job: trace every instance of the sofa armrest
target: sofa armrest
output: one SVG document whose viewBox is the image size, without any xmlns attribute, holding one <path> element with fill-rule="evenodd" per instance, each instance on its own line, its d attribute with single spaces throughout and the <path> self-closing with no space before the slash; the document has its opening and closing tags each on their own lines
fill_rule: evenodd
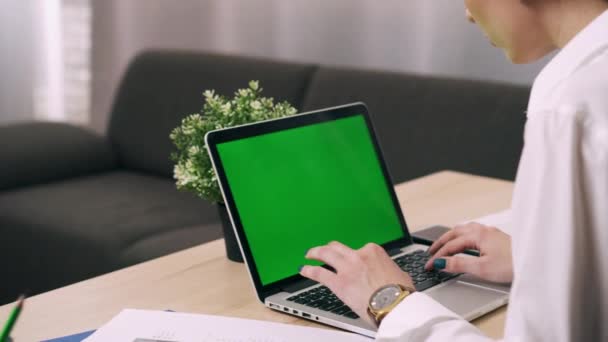
<svg viewBox="0 0 608 342">
<path fill-rule="evenodd" d="M 48 182 L 60 180 L 113 169 L 117 166 L 116 159 L 108 142 L 103 138 L 85 129 L 67 124 L 53 123 L 25 123 L 0 126 L 0 190 L 3 190 Z"/>
</svg>

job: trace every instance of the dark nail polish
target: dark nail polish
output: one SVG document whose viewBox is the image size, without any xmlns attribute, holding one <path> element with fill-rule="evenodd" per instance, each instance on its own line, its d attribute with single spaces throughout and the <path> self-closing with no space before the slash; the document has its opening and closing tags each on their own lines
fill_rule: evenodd
<svg viewBox="0 0 608 342">
<path fill-rule="evenodd" d="M 436 269 L 444 269 L 446 266 L 446 260 L 442 258 L 437 258 L 439 259 L 435 259 L 433 263 L 433 267 Z"/>
</svg>

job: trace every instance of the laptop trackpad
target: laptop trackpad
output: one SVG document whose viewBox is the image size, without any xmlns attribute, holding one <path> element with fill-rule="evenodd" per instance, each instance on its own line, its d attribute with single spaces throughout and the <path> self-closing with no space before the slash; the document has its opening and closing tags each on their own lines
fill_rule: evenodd
<svg viewBox="0 0 608 342">
<path fill-rule="evenodd" d="M 494 308 L 498 306 L 496 303 L 506 301 L 507 293 L 477 286 L 455 280 L 445 286 L 435 287 L 423 292 L 433 298 L 443 305 L 459 315 L 468 319 L 476 317 L 488 311 L 490 305 Z"/>
</svg>

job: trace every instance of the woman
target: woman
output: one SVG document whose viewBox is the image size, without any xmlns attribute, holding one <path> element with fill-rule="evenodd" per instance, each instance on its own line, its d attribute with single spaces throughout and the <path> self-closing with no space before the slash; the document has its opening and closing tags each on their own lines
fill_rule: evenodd
<svg viewBox="0 0 608 342">
<path fill-rule="evenodd" d="M 454 272 L 467 272 L 492 281 L 512 283 L 504 341 L 608 341 L 608 0 L 465 0 L 468 18 L 479 25 L 497 47 L 502 48 L 514 64 L 534 61 L 557 49 L 562 49 L 535 80 L 528 108 L 524 147 L 517 176 L 512 207 L 513 238 L 494 228 L 473 224 L 457 227 L 434 243 L 430 250 L 433 255 L 427 266 Z M 325 284 L 361 317 L 368 317 L 367 309 L 370 298 L 384 285 L 395 284 L 411 291 L 413 286 L 411 278 L 399 269 L 379 246 L 370 244 L 359 250 L 353 250 L 337 242 L 312 248 L 306 256 L 332 265 L 336 273 L 320 267 L 306 266 L 301 269 L 302 275 Z M 383 341 L 488 341 L 479 330 L 424 294 L 404 291 L 405 295 L 380 323 L 377 339 Z M 481 258 L 468 258 L 453 255 L 469 248 L 480 249 Z"/>
</svg>

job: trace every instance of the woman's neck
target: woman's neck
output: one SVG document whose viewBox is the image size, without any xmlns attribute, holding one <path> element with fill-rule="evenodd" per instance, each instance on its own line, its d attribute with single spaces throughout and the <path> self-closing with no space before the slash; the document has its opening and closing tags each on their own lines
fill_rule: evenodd
<svg viewBox="0 0 608 342">
<path fill-rule="evenodd" d="M 562 48 L 568 44 L 573 38 L 594 20 L 608 9 L 608 1 L 602 0 L 585 1 L 579 0 L 564 0 L 553 2 L 542 10 L 545 14 L 544 19 L 545 25 L 554 45 L 558 48 Z"/>
</svg>

